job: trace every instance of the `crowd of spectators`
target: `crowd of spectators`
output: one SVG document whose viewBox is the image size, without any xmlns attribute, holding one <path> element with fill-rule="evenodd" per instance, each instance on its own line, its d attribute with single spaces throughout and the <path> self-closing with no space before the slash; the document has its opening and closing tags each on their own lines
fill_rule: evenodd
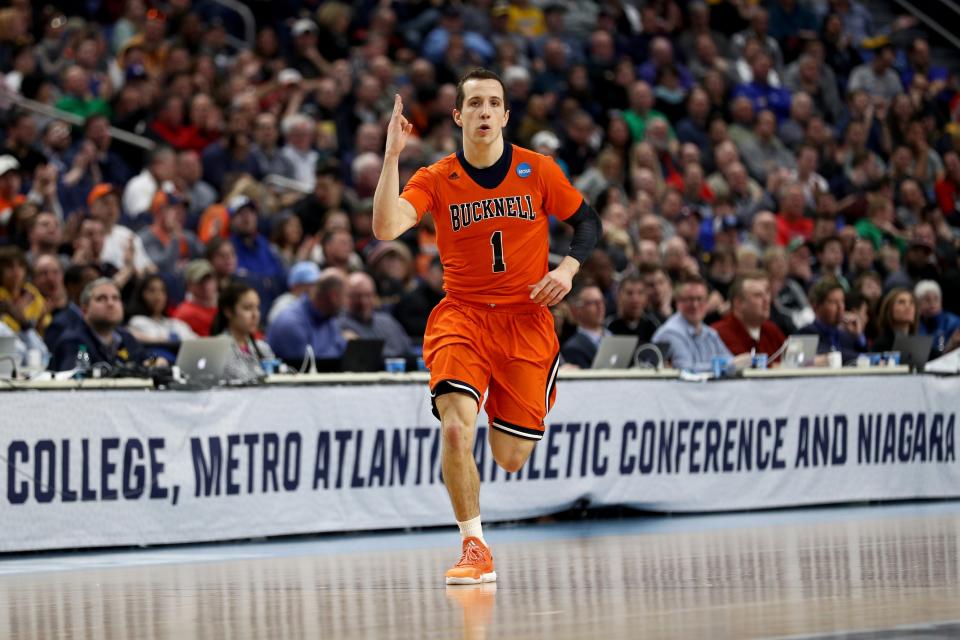
<svg viewBox="0 0 960 640">
<path fill-rule="evenodd" d="M 553 311 L 567 366 L 589 366 L 601 337 L 610 333 L 636 334 L 643 342 L 669 343 L 674 365 L 700 369 L 714 356 L 775 351 L 791 333 L 817 333 L 821 352 L 840 350 L 847 362 L 863 351 L 888 349 L 897 333 L 934 335 L 934 356 L 960 346 L 960 84 L 954 71 L 934 64 L 927 36 L 905 17 L 880 26 L 858 0 L 621 0 L 420 2 L 292 0 L 250 3 L 257 20 L 253 43 L 242 41 L 243 25 L 231 10 L 205 0 L 49 2 L 14 0 L 0 14 L 0 334 L 15 336 L 22 356 L 38 350 L 51 369 L 73 368 L 78 346 L 107 363 L 170 362 L 181 339 L 223 333 L 236 339 L 232 376 L 255 378 L 257 360 L 276 356 L 297 365 L 309 344 L 317 358 L 337 358 L 353 337 L 382 337 L 389 355 L 415 356 L 429 312 L 444 293 L 431 218 L 395 241 L 379 242 L 371 232 L 371 211 L 394 94 L 400 93 L 415 133 L 400 159 L 401 185 L 419 168 L 457 150 L 461 138 L 452 118 L 458 77 L 478 65 L 501 75 L 511 107 L 506 139 L 553 157 L 603 218 L 602 244 L 582 266 L 574 292 Z M 565 255 L 571 232 L 555 220 L 551 226 L 551 253 Z"/>
</svg>

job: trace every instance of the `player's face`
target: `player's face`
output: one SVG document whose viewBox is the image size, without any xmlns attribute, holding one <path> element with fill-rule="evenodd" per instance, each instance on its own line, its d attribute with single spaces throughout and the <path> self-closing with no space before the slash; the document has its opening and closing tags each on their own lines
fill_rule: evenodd
<svg viewBox="0 0 960 640">
<path fill-rule="evenodd" d="M 462 110 L 453 112 L 455 122 L 463 129 L 464 138 L 476 144 L 490 144 L 500 137 L 509 117 L 509 113 L 505 109 L 502 86 L 498 81 L 491 79 L 472 79 L 465 82 L 463 86 L 464 98 Z"/>
</svg>

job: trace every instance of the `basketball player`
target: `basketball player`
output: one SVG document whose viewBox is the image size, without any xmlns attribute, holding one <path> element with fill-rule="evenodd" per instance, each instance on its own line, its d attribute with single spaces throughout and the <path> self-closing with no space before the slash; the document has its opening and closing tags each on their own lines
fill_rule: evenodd
<svg viewBox="0 0 960 640">
<path fill-rule="evenodd" d="M 495 461 L 509 473 L 520 469 L 544 433 L 543 419 L 555 400 L 555 379 L 559 363 L 559 346 L 548 306 L 559 303 L 570 290 L 575 273 L 597 243 L 601 227 L 599 216 L 582 198 L 552 159 L 504 142 L 502 131 L 510 116 L 503 83 L 494 72 L 474 68 L 459 81 L 453 119 L 462 130 L 462 150 L 416 172 L 399 196 L 398 159 L 412 131 L 398 94 L 388 128 L 383 166 L 374 198 L 373 231 L 380 240 L 393 239 L 418 223 L 427 211 L 433 215 L 444 273 L 446 296 L 430 315 L 424 338 L 424 360 L 431 373 L 430 385 L 434 414 L 440 419 L 442 432 L 442 473 L 462 536 L 462 558 L 446 575 L 446 584 L 474 584 L 496 581 L 493 557 L 483 538 L 479 505 L 479 478 L 473 454 L 476 418 L 485 392 L 490 444 Z M 548 271 L 548 213 L 575 227 L 570 252 L 554 270 Z"/>
</svg>

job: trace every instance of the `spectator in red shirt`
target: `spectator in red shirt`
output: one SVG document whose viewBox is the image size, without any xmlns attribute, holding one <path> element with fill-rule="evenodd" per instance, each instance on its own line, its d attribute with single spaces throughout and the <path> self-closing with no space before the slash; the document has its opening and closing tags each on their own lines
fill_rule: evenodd
<svg viewBox="0 0 960 640">
<path fill-rule="evenodd" d="M 210 336 L 213 322 L 218 310 L 218 285 L 213 267 L 209 261 L 202 259 L 197 259 L 188 263 L 184 271 L 187 284 L 187 297 L 173 312 L 172 317 L 186 322 L 198 336 Z"/>
<path fill-rule="evenodd" d="M 785 184 L 780 193 L 780 211 L 777 215 L 777 243 L 781 246 L 786 246 L 795 237 L 799 236 L 806 240 L 810 239 L 813 231 L 814 224 L 812 219 L 804 217 L 805 198 L 803 186 L 797 182 Z"/>
<path fill-rule="evenodd" d="M 766 273 L 761 271 L 753 271 L 742 274 L 735 279 L 730 289 L 731 311 L 725 317 L 712 325 L 730 351 L 737 355 L 750 352 L 765 353 L 771 356 L 779 350 L 786 338 L 778 326 L 769 319 L 771 302 L 770 282 Z"/>
</svg>

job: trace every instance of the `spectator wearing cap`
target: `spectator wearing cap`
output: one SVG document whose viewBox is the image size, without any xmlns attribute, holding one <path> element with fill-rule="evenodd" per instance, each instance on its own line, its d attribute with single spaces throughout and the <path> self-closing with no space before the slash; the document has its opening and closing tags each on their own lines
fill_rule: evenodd
<svg viewBox="0 0 960 640">
<path fill-rule="evenodd" d="M 238 264 L 238 274 L 256 288 L 262 303 L 267 310 L 284 287 L 286 275 L 282 261 L 271 248 L 268 239 L 258 232 L 258 208 L 256 202 L 243 194 L 232 198 L 228 204 L 231 228 L 231 240 L 236 251 Z"/>
<path fill-rule="evenodd" d="M 325 75 L 329 66 L 329 62 L 323 58 L 318 49 L 318 35 L 319 29 L 316 23 L 308 18 L 302 18 L 295 21 L 291 29 L 294 50 L 291 63 L 291 67 L 295 69 L 305 78 L 312 79 Z"/>
<path fill-rule="evenodd" d="M 268 329 L 267 340 L 278 357 L 290 363 L 299 364 L 304 358 L 307 346 L 311 347 L 314 357 L 318 359 L 341 358 L 345 349 L 346 343 L 339 317 L 344 308 L 345 286 L 345 277 L 339 269 L 330 268 L 324 270 L 315 284 L 312 296 L 305 295 L 278 314 Z"/>
<path fill-rule="evenodd" d="M 138 277 L 153 271 L 156 267 L 141 240 L 130 228 L 119 224 L 120 212 L 120 203 L 114 185 L 107 183 L 99 183 L 92 188 L 87 197 L 87 203 L 91 217 L 97 219 L 103 224 L 104 238 L 100 260 L 109 263 L 119 270 L 128 262 L 128 254 L 132 252 L 132 265 Z"/>
<path fill-rule="evenodd" d="M 351 332 L 361 339 L 384 339 L 383 356 L 388 357 L 405 357 L 412 354 L 411 342 L 403 327 L 393 316 L 379 309 L 380 304 L 373 279 L 366 272 L 358 271 L 347 276 L 346 293 L 346 306 L 340 317 L 341 325 L 346 332 Z"/>
<path fill-rule="evenodd" d="M 734 354 L 753 353 L 764 353 L 771 356 L 778 351 L 786 339 L 785 335 L 775 323 L 770 320 L 772 298 L 767 274 L 761 271 L 752 271 L 740 275 L 735 279 L 730 289 L 731 311 L 720 320 L 712 325 L 729 350 Z"/>
<path fill-rule="evenodd" d="M 204 246 L 192 231 L 185 229 L 186 217 L 185 203 L 176 194 L 158 191 L 151 207 L 154 223 L 140 232 L 140 238 L 147 253 L 160 271 L 170 275 L 181 270 L 187 261 L 203 256 Z"/>
<path fill-rule="evenodd" d="M 134 228 L 145 226 L 148 221 L 146 214 L 150 212 L 154 197 L 158 190 L 171 190 L 175 187 L 172 182 L 176 175 L 176 158 L 175 153 L 170 147 L 158 146 L 150 154 L 145 168 L 127 183 L 124 189 L 122 199 L 123 210 L 131 221 Z"/>
<path fill-rule="evenodd" d="M 291 268 L 287 277 L 287 286 L 288 290 L 276 298 L 271 307 L 267 316 L 267 327 L 271 325 L 281 312 L 304 296 L 311 296 L 316 282 L 320 279 L 321 270 L 315 262 L 305 260 L 295 263 Z"/>
<path fill-rule="evenodd" d="M 800 328 L 797 333 L 819 335 L 817 354 L 824 354 L 834 351 L 840 351 L 844 365 L 855 361 L 859 354 L 865 350 L 866 346 L 865 340 L 848 332 L 841 327 L 845 309 L 845 297 L 843 288 L 838 281 L 831 279 L 822 279 L 810 289 L 810 299 L 815 315 L 813 323 Z"/>
<path fill-rule="evenodd" d="M 706 282 L 698 276 L 688 276 L 677 285 L 674 298 L 677 304 L 678 311 L 668 318 L 665 323 L 658 328 L 653 337 L 653 342 L 669 342 L 672 355 L 672 363 L 675 368 L 697 371 L 707 371 L 711 369 L 713 358 L 718 356 L 732 358 L 732 354 L 715 330 L 704 323 L 707 312 L 708 293 Z"/>
<path fill-rule="evenodd" d="M 921 280 L 915 287 L 914 292 L 919 309 L 919 324 L 918 331 L 920 335 L 933 335 L 932 351 L 935 356 L 944 353 L 951 342 L 955 342 L 960 333 L 960 317 L 943 309 L 941 286 L 934 280 Z"/>
<path fill-rule="evenodd" d="M 186 299 L 172 312 L 172 317 L 184 321 L 199 336 L 211 336 L 211 328 L 218 309 L 218 283 L 212 266 L 207 259 L 196 259 L 187 264 L 184 273 L 187 286 Z"/>
</svg>

